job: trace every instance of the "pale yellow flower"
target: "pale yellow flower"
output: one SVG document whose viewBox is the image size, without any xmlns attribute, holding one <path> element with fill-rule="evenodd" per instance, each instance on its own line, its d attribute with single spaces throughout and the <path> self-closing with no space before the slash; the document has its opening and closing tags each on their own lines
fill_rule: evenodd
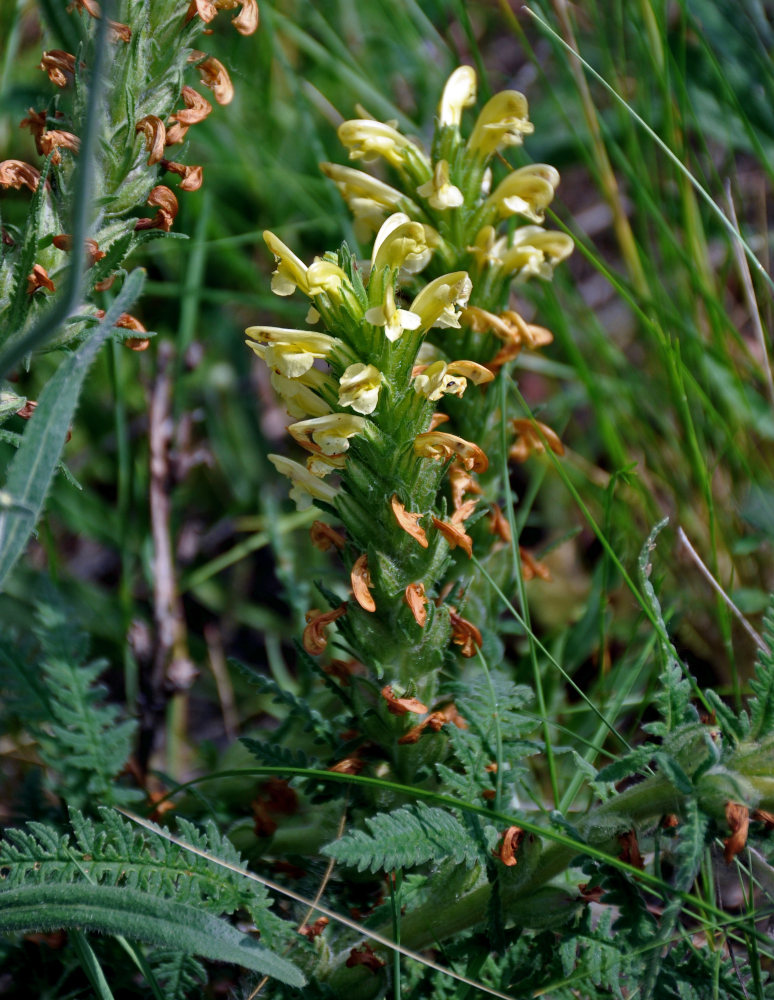
<svg viewBox="0 0 774 1000">
<path fill-rule="evenodd" d="M 339 140 L 349 151 L 350 159 L 362 159 L 367 163 L 381 156 L 394 167 L 399 168 L 403 166 L 408 154 L 425 159 L 424 155 L 420 149 L 391 125 L 370 119 L 354 119 L 342 123 L 338 129 Z"/>
<path fill-rule="evenodd" d="M 304 510 L 311 506 L 312 500 L 316 499 L 332 504 L 338 492 L 337 488 L 331 486 L 296 462 L 283 456 L 269 453 L 268 458 L 279 472 L 289 478 L 293 484 L 289 495 L 295 502 L 298 510 Z"/>
<path fill-rule="evenodd" d="M 549 280 L 553 275 L 554 266 L 568 257 L 574 248 L 573 238 L 564 233 L 545 230 L 538 226 L 525 226 L 517 229 L 512 235 L 509 248 L 503 255 L 500 263 L 503 270 L 514 275 L 515 279 L 522 281 L 534 276 Z"/>
<path fill-rule="evenodd" d="M 407 274 L 415 274 L 422 270 L 430 260 L 433 252 L 428 241 L 428 227 L 411 219 L 405 213 L 399 212 L 392 215 L 384 222 L 376 236 L 372 253 L 372 272 L 387 267 L 401 271 Z"/>
<path fill-rule="evenodd" d="M 309 447 L 311 440 L 321 451 L 323 455 L 330 456 L 340 455 L 349 449 L 349 439 L 357 434 L 363 433 L 369 422 L 363 417 L 345 413 L 331 413 L 322 416 L 304 420 L 289 425 L 288 430 L 295 440 L 304 447 Z"/>
<path fill-rule="evenodd" d="M 472 291 L 472 283 L 466 271 L 459 271 L 441 276 L 432 281 L 421 290 L 412 303 L 411 311 L 420 317 L 422 329 L 427 329 L 434 326 L 444 328 L 460 328 L 459 312 L 467 303 Z"/>
<path fill-rule="evenodd" d="M 446 83 L 438 109 L 439 122 L 440 126 L 459 126 L 461 121 L 463 109 L 475 103 L 477 91 L 477 80 L 475 71 L 471 66 L 463 65 L 453 71 Z"/>
<path fill-rule="evenodd" d="M 524 134 L 531 134 L 535 128 L 528 118 L 528 102 L 522 93 L 508 90 L 494 95 L 485 105 L 480 113 L 468 142 L 468 148 L 472 153 L 481 155 L 487 158 L 500 148 L 515 145 L 521 145 Z"/>
<path fill-rule="evenodd" d="M 492 225 L 486 225 L 477 234 L 473 245 L 465 248 L 475 257 L 479 267 L 499 265 L 508 246 L 507 236 L 500 236 Z"/>
<path fill-rule="evenodd" d="M 271 375 L 271 384 L 277 394 L 283 401 L 289 414 L 294 417 L 299 418 L 314 416 L 321 416 L 331 412 L 331 408 L 306 382 L 306 377 L 312 373 L 320 375 L 324 379 L 324 374 L 312 368 L 306 374 L 298 378 L 292 379 L 273 371 Z M 254 351 L 258 352 L 261 345 L 251 345 Z"/>
<path fill-rule="evenodd" d="M 261 348 L 248 341 L 248 345 L 275 371 L 288 378 L 297 378 L 307 372 L 312 366 L 316 358 L 326 358 L 336 346 L 342 344 L 338 339 L 316 331 L 254 326 L 246 329 L 246 335 L 260 344 L 267 344 L 267 348 Z"/>
<path fill-rule="evenodd" d="M 443 159 L 438 161 L 435 165 L 432 179 L 424 184 L 417 188 L 417 194 L 427 199 L 430 206 L 440 211 L 461 206 L 465 200 L 459 188 L 452 184 L 450 180 L 449 163 Z"/>
<path fill-rule="evenodd" d="M 368 364 L 356 363 L 346 368 L 339 381 L 340 385 L 338 401 L 340 406 L 349 406 L 359 414 L 370 414 L 376 409 L 382 381 L 382 374 L 374 365 Z"/>
<path fill-rule="evenodd" d="M 385 298 L 382 305 L 372 307 L 366 311 L 364 318 L 368 322 L 375 326 L 384 327 L 386 338 L 392 342 L 396 341 L 405 330 L 415 330 L 421 326 L 421 317 L 411 310 L 396 308 L 393 283 L 389 280 L 385 289 Z"/>
<path fill-rule="evenodd" d="M 272 276 L 271 287 L 274 293 L 281 296 L 289 296 L 298 287 L 306 294 L 308 294 L 307 267 L 275 234 L 267 230 L 262 234 L 269 249 L 273 254 L 278 265 Z"/>
<path fill-rule="evenodd" d="M 501 182 L 487 201 L 487 207 L 496 208 L 498 215 L 502 217 L 518 214 L 526 217 L 538 224 L 543 222 L 545 209 L 552 200 L 559 181 L 559 175 L 555 168 L 546 164 L 530 164 L 512 172 Z"/>
</svg>

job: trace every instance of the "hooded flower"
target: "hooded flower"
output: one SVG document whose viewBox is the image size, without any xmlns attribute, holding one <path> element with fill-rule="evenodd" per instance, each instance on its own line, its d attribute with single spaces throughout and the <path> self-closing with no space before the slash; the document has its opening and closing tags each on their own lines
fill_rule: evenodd
<svg viewBox="0 0 774 1000">
<path fill-rule="evenodd" d="M 449 363 L 439 360 L 427 366 L 421 366 L 414 379 L 414 387 L 416 392 L 423 395 L 430 401 L 439 401 L 444 393 L 462 396 L 467 386 L 467 376 L 476 384 L 482 384 L 491 381 L 494 376 L 489 370 L 474 362 L 461 360 Z"/>
<path fill-rule="evenodd" d="M 414 442 L 414 449 L 415 453 L 432 460 L 445 462 L 457 457 L 467 470 L 480 473 L 488 469 L 488 460 L 484 452 L 475 444 L 457 436 L 439 431 L 433 431 L 418 435 Z"/>
<path fill-rule="evenodd" d="M 503 270 L 512 274 L 516 281 L 523 281 L 533 276 L 548 280 L 552 279 L 554 266 L 568 257 L 574 248 L 573 240 L 569 235 L 559 232 L 545 230 L 538 226 L 527 226 L 517 229 L 512 235 L 509 248 L 502 256 L 500 263 Z"/>
<path fill-rule="evenodd" d="M 531 134 L 535 128 L 528 118 L 528 103 L 524 95 L 516 91 L 507 90 L 495 94 L 484 106 L 479 115 L 468 142 L 468 149 L 473 153 L 488 158 L 501 148 L 514 145 L 521 145 L 525 134 Z"/>
<path fill-rule="evenodd" d="M 341 407 L 349 406 L 359 414 L 371 414 L 377 406 L 382 379 L 382 374 L 374 365 L 368 364 L 356 363 L 346 368 L 339 381 L 340 386 L 338 403 Z"/>
<path fill-rule="evenodd" d="M 295 440 L 303 446 L 308 448 L 310 440 L 327 456 L 339 455 L 349 449 L 349 438 L 364 431 L 369 423 L 364 417 L 345 413 L 331 413 L 326 415 L 297 422 L 289 425 L 288 430 Z"/>
<path fill-rule="evenodd" d="M 424 154 L 417 146 L 390 125 L 370 119 L 356 119 L 343 122 L 338 129 L 339 140 L 349 151 L 350 159 L 362 159 L 368 163 L 382 156 L 392 167 L 401 168 L 405 163 L 408 155 L 425 159 Z"/>
<path fill-rule="evenodd" d="M 269 345 L 265 348 L 258 348 L 248 341 L 248 345 L 275 371 L 288 378 L 297 378 L 310 370 L 316 358 L 326 358 L 341 342 L 329 335 L 315 331 L 255 326 L 246 329 L 245 333 L 252 340 Z"/>
<path fill-rule="evenodd" d="M 461 206 L 465 200 L 459 188 L 451 183 L 449 165 L 446 160 L 442 159 L 435 164 L 432 179 L 417 188 L 417 194 L 427 199 L 430 206 L 435 209 L 440 211 Z"/>
<path fill-rule="evenodd" d="M 439 124 L 443 126 L 460 126 L 463 109 L 475 103 L 477 91 L 477 80 L 475 71 L 471 66 L 463 65 L 454 70 L 446 82 L 438 110 Z"/>
<path fill-rule="evenodd" d="M 472 290 L 472 283 L 466 271 L 459 271 L 436 278 L 423 288 L 416 297 L 411 306 L 411 311 L 420 317 L 422 330 L 432 327 L 453 328 L 460 328 L 458 310 L 466 306 Z"/>
<path fill-rule="evenodd" d="M 487 207 L 496 208 L 499 218 L 519 214 L 538 224 L 543 222 L 545 209 L 551 202 L 559 182 L 559 174 L 555 168 L 546 164 L 531 164 L 511 172 L 498 186 L 487 200 Z"/>
<path fill-rule="evenodd" d="M 269 454 L 268 458 L 279 472 L 291 479 L 293 485 L 289 495 L 296 503 L 298 510 L 304 510 L 310 507 L 314 498 L 331 504 L 339 491 L 311 473 L 302 465 L 281 455 Z"/>
<path fill-rule="evenodd" d="M 384 267 L 402 271 L 407 274 L 415 274 L 422 270 L 433 256 L 428 237 L 434 242 L 432 232 L 428 233 L 429 227 L 412 220 L 405 213 L 399 212 L 393 214 L 384 222 L 376 236 L 372 253 L 372 270 L 377 272 Z"/>
</svg>

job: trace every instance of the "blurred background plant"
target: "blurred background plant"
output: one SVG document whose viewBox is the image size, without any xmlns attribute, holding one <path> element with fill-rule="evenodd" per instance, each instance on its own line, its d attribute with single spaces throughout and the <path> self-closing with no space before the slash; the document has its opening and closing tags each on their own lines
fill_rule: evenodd
<svg viewBox="0 0 774 1000">
<path fill-rule="evenodd" d="M 335 128 L 360 105 L 427 141 L 443 81 L 459 62 L 477 66 L 482 98 L 506 86 L 525 92 L 537 133 L 528 140 L 529 159 L 555 164 L 562 177 L 547 224 L 570 231 L 578 249 L 551 285 L 519 289 L 516 306 L 555 334 L 550 349 L 517 360 L 514 415 L 532 414 L 561 433 L 567 451 L 560 464 L 538 455 L 510 472 L 521 539 L 551 570 L 552 580 L 528 583 L 529 619 L 547 652 L 539 655 L 548 724 L 591 766 L 601 766 L 622 749 L 597 716 L 601 709 L 623 738 L 635 744 L 660 681 L 653 633 L 625 584 L 653 522 L 671 517 L 658 548 L 659 591 L 675 646 L 696 677 L 738 709 L 749 690 L 756 630 L 771 590 L 774 518 L 769 219 L 774 138 L 771 12 L 757 2 L 534 3 L 530 13 L 503 2 L 262 2 L 260 30 L 240 38 L 222 12 L 205 44 L 234 82 L 234 99 L 191 131 L 186 159 L 202 165 L 206 184 L 180 198 L 174 229 L 190 239 L 127 245 L 125 253 L 149 274 L 132 314 L 156 336 L 143 354 L 128 354 L 114 333 L 88 373 L 68 442 L 60 419 L 63 467 L 53 481 L 36 535 L 3 584 L 0 633 L 24 637 L 41 601 L 66 601 L 67 617 L 90 635 L 92 654 L 106 658 L 111 698 L 140 721 L 136 773 L 152 795 L 191 775 L 246 764 L 234 736 L 270 730 L 292 749 L 309 739 L 295 733 L 294 708 L 228 665 L 235 656 L 291 694 L 306 695 L 313 679 L 291 645 L 313 600 L 313 581 L 335 579 L 327 558 L 308 547 L 308 514 L 295 512 L 266 457 L 284 436 L 286 420 L 260 364 L 250 364 L 242 329 L 254 323 L 303 326 L 304 304 L 271 296 L 262 230 L 269 226 L 305 260 L 343 241 L 359 246 L 350 215 L 317 163 L 346 161 Z M 61 4 L 16 2 L 0 9 L 5 52 L 0 81 L 0 136 L 3 159 L 42 165 L 31 135 L 17 128 L 31 108 L 49 107 L 48 129 L 59 128 L 51 83 L 38 68 L 42 48 L 74 53 L 89 23 L 88 8 L 65 15 Z M 2 825 L 61 816 L 61 797 L 82 808 L 89 796 L 57 783 L 52 762 L 9 698 L 4 701 Z M 182 815 L 213 818 L 249 856 L 265 851 L 254 831 L 256 805 L 272 797 L 257 780 L 223 779 L 177 801 Z M 4 241 L 0 284 L 18 304 L 9 339 L 44 311 L 45 286 L 29 295 L 12 260 L 30 227 L 32 192 L 4 188 L 0 210 L 13 247 Z M 21 402 L 39 399 L 69 339 L 100 327 L 50 330 L 58 350 L 37 354 L 3 390 L 21 399 L 3 423 L 0 458 L 7 469 L 24 430 Z M 158 184 L 142 132 L 97 148 L 122 195 L 132 168 L 138 179 L 127 212 Z M 161 16 L 145 37 L 154 53 L 185 45 L 202 26 L 175 3 L 177 22 Z M 531 681 L 530 649 L 524 631 L 503 609 L 507 669 L 513 681 Z M 134 118 L 180 110 L 181 63 L 167 92 L 161 87 Z M 62 211 L 79 161 L 66 147 L 50 175 Z M 67 254 L 37 237 L 43 265 L 56 286 Z M 323 839 L 334 839 L 340 804 L 319 804 Z M 563 788 L 575 788 L 576 759 L 566 753 L 558 761 Z M 119 84 L 114 55 L 138 43 L 110 41 L 106 79 Z M 40 983 L 62 974 L 57 957 L 29 942 L 46 957 Z M 89 297 L 93 310 L 110 308 L 118 286 Z M 298 860 L 305 830 L 299 826 L 291 849 L 276 861 Z M 304 861 L 311 895 L 324 867 Z M 546 654 L 557 661 L 589 699 L 584 702 Z M 732 230 L 737 227 L 762 266 L 757 268 Z M 70 226 L 49 220 L 45 234 L 67 233 Z M 111 804 L 97 788 L 90 806 Z M 44 792 L 40 768 L 55 776 Z M 408 972 L 406 995 L 421 973 Z M 22 968 L 9 950 L 8 969 Z"/>
</svg>

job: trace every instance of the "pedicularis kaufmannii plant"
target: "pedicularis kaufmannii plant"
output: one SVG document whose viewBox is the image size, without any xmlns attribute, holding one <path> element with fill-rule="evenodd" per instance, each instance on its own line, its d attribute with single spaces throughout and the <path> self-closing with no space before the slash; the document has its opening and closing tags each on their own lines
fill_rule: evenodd
<svg viewBox="0 0 774 1000">
<path fill-rule="evenodd" d="M 311 301 L 308 330 L 250 327 L 251 345 L 272 370 L 272 383 L 296 421 L 288 428 L 293 439 L 310 453 L 305 465 L 279 455 L 271 456 L 276 467 L 291 478 L 298 507 L 314 503 L 343 521 L 345 537 L 316 524 L 312 539 L 339 549 L 350 578 L 353 598 L 329 609 L 310 611 L 303 644 L 310 654 L 323 653 L 327 627 L 335 621 L 340 634 L 372 678 L 396 683 L 403 693 L 432 703 L 438 696 L 438 675 L 451 641 L 470 657 L 481 644 L 480 623 L 465 620 L 453 602 L 462 559 L 486 552 L 493 540 L 508 536 L 508 524 L 495 504 L 497 477 L 486 477 L 493 434 L 487 423 L 497 401 L 491 384 L 520 349 L 550 342 L 551 335 L 505 307 L 512 282 L 537 277 L 546 279 L 573 248 L 569 237 L 538 226 L 559 182 L 555 169 L 537 163 L 512 172 L 492 193 L 490 161 L 500 149 L 519 144 L 532 129 L 523 95 L 509 90 L 486 103 L 467 139 L 461 129 L 463 109 L 476 101 L 476 77 L 466 65 L 451 75 L 441 100 L 432 156 L 391 125 L 365 118 L 342 123 L 338 133 L 353 159 L 384 159 L 394 170 L 400 190 L 355 168 L 323 164 L 354 212 L 360 234 L 376 231 L 370 263 L 361 264 L 345 246 L 305 266 L 272 232 L 264 236 L 278 263 L 271 286 L 279 296 L 301 290 Z M 392 725 L 402 743 L 417 741 L 423 726 L 438 728 L 447 720 L 435 713 L 413 728 L 405 715 Z M 498 224 L 514 215 L 530 222 L 501 235 Z M 387 708 L 396 711 L 389 684 L 383 693 Z M 444 402 L 465 399 L 444 412 Z M 539 433 L 528 439 L 541 447 Z"/>
</svg>

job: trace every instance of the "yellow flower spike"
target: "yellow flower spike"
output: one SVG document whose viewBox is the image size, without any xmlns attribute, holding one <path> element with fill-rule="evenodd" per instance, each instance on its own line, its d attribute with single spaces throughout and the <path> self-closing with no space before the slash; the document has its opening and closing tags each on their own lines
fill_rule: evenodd
<svg viewBox="0 0 774 1000">
<path fill-rule="evenodd" d="M 546 164 L 531 164 L 514 171 L 503 180 L 488 199 L 486 205 L 497 210 L 499 218 L 519 214 L 539 224 L 543 222 L 545 208 L 551 203 L 560 178 L 555 168 Z"/>
<path fill-rule="evenodd" d="M 382 374 L 374 365 L 368 364 L 356 363 L 346 368 L 339 381 L 340 388 L 338 400 L 340 407 L 349 406 L 359 414 L 371 414 L 377 406 L 382 380 Z"/>
<path fill-rule="evenodd" d="M 300 288 L 305 294 L 309 294 L 307 279 L 307 266 L 274 234 L 268 230 L 263 233 L 264 241 L 274 256 L 278 266 L 272 276 L 271 287 L 274 293 L 281 296 L 287 296 L 293 293 L 296 287 Z"/>
<path fill-rule="evenodd" d="M 415 330 L 421 326 L 421 318 L 413 311 L 397 308 L 395 302 L 393 282 L 388 282 L 385 291 L 385 299 L 381 306 L 374 306 L 367 310 L 364 316 L 365 320 L 375 326 L 384 327 L 386 338 L 392 342 L 396 341 L 405 330 Z"/>
<path fill-rule="evenodd" d="M 564 233 L 545 230 L 538 226 L 526 226 L 518 228 L 512 235 L 509 249 L 502 255 L 501 266 L 503 270 L 514 275 L 515 280 L 524 281 L 534 276 L 547 280 L 552 279 L 554 266 L 568 257 L 574 248 L 573 238 Z"/>
<path fill-rule="evenodd" d="M 426 329 L 435 326 L 443 328 L 460 328 L 458 309 L 462 309 L 467 303 L 472 291 L 472 283 L 466 271 L 458 271 L 434 279 L 417 295 L 411 306 L 411 311 L 421 318 L 421 328 Z"/>
<path fill-rule="evenodd" d="M 305 467 L 294 461 L 283 456 L 269 453 L 268 458 L 279 472 L 288 477 L 293 485 L 289 496 L 294 500 L 299 511 L 310 508 L 313 498 L 332 504 L 339 490 L 329 485 L 317 476 L 309 472 Z"/>
<path fill-rule="evenodd" d="M 464 198 L 460 189 L 451 183 L 450 178 L 449 163 L 443 159 L 438 161 L 435 165 L 432 179 L 424 184 L 417 188 L 417 194 L 426 199 L 431 207 L 441 211 L 461 206 L 464 202 Z"/>
<path fill-rule="evenodd" d="M 528 103 L 524 95 L 516 91 L 502 91 L 491 98 L 484 106 L 479 115 L 468 142 L 468 148 L 471 153 L 488 158 L 502 147 L 522 144 L 523 136 L 534 132 L 534 127 L 528 118 Z"/>
<path fill-rule="evenodd" d="M 449 363 L 439 360 L 427 366 L 418 366 L 415 370 L 414 387 L 416 392 L 423 395 L 430 401 L 439 401 L 444 393 L 462 396 L 467 386 L 467 377 L 477 384 L 482 384 L 490 381 L 495 377 L 490 370 L 475 362 L 462 360 Z"/>
<path fill-rule="evenodd" d="M 421 434 L 416 437 L 414 443 L 414 450 L 417 455 L 436 461 L 445 462 L 457 457 L 467 470 L 482 474 L 488 467 L 488 458 L 479 446 L 455 435 L 439 431 L 433 431 Z"/>
<path fill-rule="evenodd" d="M 348 450 L 350 437 L 365 431 L 368 421 L 363 417 L 345 413 L 332 413 L 298 422 L 289 425 L 288 431 L 298 443 L 309 448 L 310 440 L 327 456 L 339 455 Z"/>
<path fill-rule="evenodd" d="M 248 341 L 248 345 L 258 353 L 270 368 L 288 378 L 297 378 L 310 370 L 316 358 L 326 358 L 336 346 L 342 343 L 336 338 L 316 331 L 254 326 L 246 329 L 245 333 L 252 340 L 267 344 L 268 347 L 260 349 Z"/>
<path fill-rule="evenodd" d="M 350 160 L 362 159 L 366 162 L 370 162 L 381 156 L 393 167 L 400 168 L 406 162 L 407 153 L 426 159 L 420 148 L 399 132 L 392 125 L 369 119 L 354 119 L 342 123 L 338 129 L 339 140 L 349 151 Z"/>
<path fill-rule="evenodd" d="M 463 109 L 474 104 L 477 96 L 477 79 L 475 70 L 471 66 L 463 65 L 454 70 L 446 82 L 438 110 L 439 122 L 440 126 L 460 126 Z"/>
<path fill-rule="evenodd" d="M 376 612 L 376 605 L 369 589 L 372 583 L 368 567 L 367 553 L 362 553 L 353 565 L 350 578 L 354 596 L 358 604 L 365 610 L 371 612 Z"/>
<path fill-rule="evenodd" d="M 390 216 L 382 225 L 376 237 L 372 253 L 372 272 L 387 267 L 397 270 L 401 270 L 408 274 L 415 274 L 422 270 L 430 260 L 433 252 L 428 242 L 428 227 L 410 219 L 405 213 L 399 212 Z"/>
</svg>

